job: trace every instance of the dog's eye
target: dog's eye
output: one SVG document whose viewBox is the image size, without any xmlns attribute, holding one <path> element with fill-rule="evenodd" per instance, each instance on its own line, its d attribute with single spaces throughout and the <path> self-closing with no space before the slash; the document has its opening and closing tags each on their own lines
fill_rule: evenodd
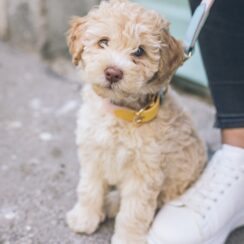
<svg viewBox="0 0 244 244">
<path fill-rule="evenodd" d="M 107 46 L 108 46 L 109 40 L 106 38 L 101 38 L 103 39 L 99 40 L 98 45 L 99 47 L 104 48 Z"/>
<path fill-rule="evenodd" d="M 141 47 L 139 47 L 136 52 L 133 53 L 133 56 L 138 57 L 140 57 L 144 55 L 145 54 L 145 50 Z"/>
</svg>

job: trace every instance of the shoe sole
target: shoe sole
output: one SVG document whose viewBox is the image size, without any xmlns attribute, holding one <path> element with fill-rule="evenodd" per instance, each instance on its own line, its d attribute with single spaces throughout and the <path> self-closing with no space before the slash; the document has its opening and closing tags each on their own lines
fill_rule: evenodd
<svg viewBox="0 0 244 244">
<path fill-rule="evenodd" d="M 228 225 L 227 225 L 218 232 L 214 237 L 207 241 L 201 244 L 224 244 L 226 241 L 230 233 L 234 230 L 242 226 L 244 226 L 244 210 L 243 212 L 237 215 L 230 221 L 229 221 Z"/>
</svg>

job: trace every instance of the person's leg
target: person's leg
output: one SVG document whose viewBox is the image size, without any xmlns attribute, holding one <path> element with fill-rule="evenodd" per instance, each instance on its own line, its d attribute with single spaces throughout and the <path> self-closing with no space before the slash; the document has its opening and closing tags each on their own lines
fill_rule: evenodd
<svg viewBox="0 0 244 244">
<path fill-rule="evenodd" d="M 232 146 L 244 148 L 244 128 L 234 128 L 232 129 L 222 129 L 221 134 L 222 140 L 222 144 L 232 145 Z"/>
<path fill-rule="evenodd" d="M 244 30 L 243 32 L 244 18 L 243 12 L 244 6 L 244 2 L 241 0 L 232 1 L 226 0 L 215 1 L 213 8 L 207 21 L 199 38 L 203 59 L 205 66 L 213 99 L 217 110 L 216 119 L 216 126 L 222 129 L 222 143 L 244 148 L 244 64 Z M 199 3 L 199 0 L 189 0 L 193 11 Z"/>
<path fill-rule="evenodd" d="M 216 109 L 216 126 L 221 129 L 223 147 L 215 153 L 209 164 L 196 184 L 177 200 L 167 204 L 159 211 L 149 233 L 148 240 L 148 244 L 224 244 L 229 233 L 235 228 L 244 225 L 244 66 L 244 34 L 243 30 L 244 22 L 244 17 L 243 13 L 244 5 L 244 0 L 216 0 L 209 17 L 200 36 L 200 44 L 203 58 L 209 80 L 209 83 Z M 201 2 L 198 0 L 189 0 L 193 9 Z"/>
</svg>

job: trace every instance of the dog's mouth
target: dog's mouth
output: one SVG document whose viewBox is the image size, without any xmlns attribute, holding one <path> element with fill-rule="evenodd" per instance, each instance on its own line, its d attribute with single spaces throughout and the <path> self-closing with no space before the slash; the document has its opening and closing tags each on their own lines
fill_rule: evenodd
<svg viewBox="0 0 244 244">
<path fill-rule="evenodd" d="M 118 83 L 112 83 L 106 80 L 104 84 L 100 85 L 102 89 L 103 88 L 107 90 L 113 91 L 114 90 L 118 90 L 119 86 L 118 88 Z"/>
<path fill-rule="evenodd" d="M 108 84 L 108 83 L 103 85 L 99 84 L 93 84 L 93 86 L 92 86 L 94 91 L 99 95 L 103 97 L 104 97 L 105 94 L 109 94 L 107 93 L 113 91 L 113 86 L 112 84 Z"/>
<path fill-rule="evenodd" d="M 119 89 L 116 89 L 116 85 L 114 84 L 108 84 L 104 85 L 98 84 L 93 84 L 92 87 L 96 94 L 104 98 L 112 98 L 121 99 L 126 98 L 130 95 L 129 94 Z"/>
<path fill-rule="evenodd" d="M 104 85 L 104 88 L 109 90 L 113 90 L 114 87 L 113 84 L 107 83 Z"/>
<path fill-rule="evenodd" d="M 110 82 L 106 82 L 103 84 L 98 84 L 96 83 L 92 85 L 93 87 L 93 88 L 106 91 L 107 90 L 113 91 L 112 90 L 114 89 L 114 85 L 109 83 Z"/>
</svg>

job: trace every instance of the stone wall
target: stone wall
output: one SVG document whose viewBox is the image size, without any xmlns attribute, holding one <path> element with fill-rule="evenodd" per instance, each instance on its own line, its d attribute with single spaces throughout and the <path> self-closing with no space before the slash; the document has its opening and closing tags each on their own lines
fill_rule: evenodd
<svg viewBox="0 0 244 244">
<path fill-rule="evenodd" d="M 76 15 L 85 15 L 92 6 L 98 4 L 99 0 L 0 0 L 0 39 L 3 40 L 9 41 L 16 46 L 27 49 L 40 51 L 43 56 L 48 57 L 52 57 L 58 55 L 67 53 L 65 38 L 65 34 L 67 31 L 68 23 L 71 16 Z"/>
</svg>

